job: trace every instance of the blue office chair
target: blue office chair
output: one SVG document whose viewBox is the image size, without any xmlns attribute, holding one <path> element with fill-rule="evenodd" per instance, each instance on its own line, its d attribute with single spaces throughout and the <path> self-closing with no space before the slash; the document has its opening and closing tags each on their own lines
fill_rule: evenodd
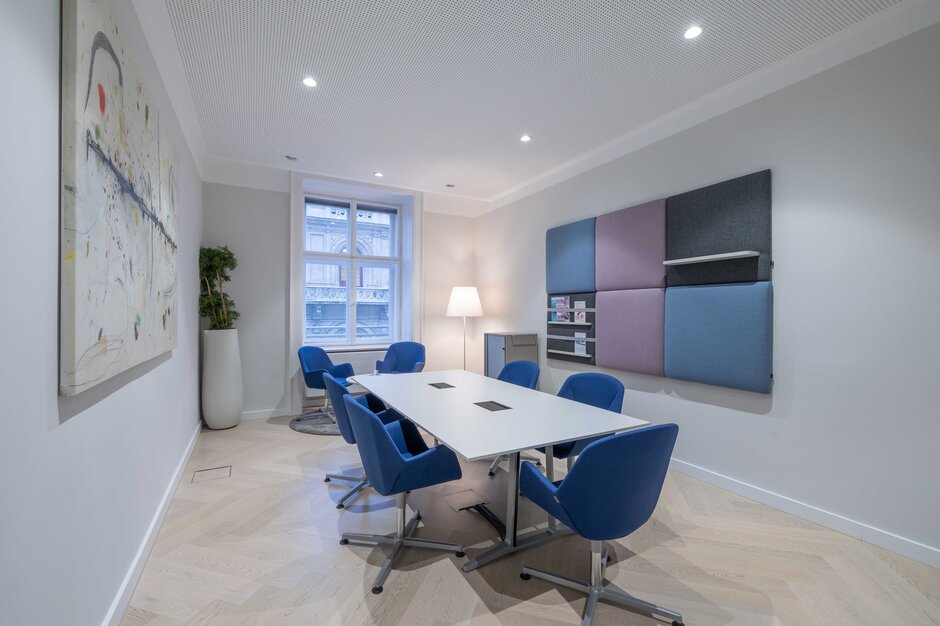
<svg viewBox="0 0 940 626">
<path fill-rule="evenodd" d="M 619 413 L 621 412 L 624 393 L 624 386 L 619 380 L 607 374 L 590 372 L 574 374 L 568 377 L 557 395 L 574 401 Z M 552 458 L 566 459 L 569 471 L 575 458 L 591 443 L 603 437 L 601 436 L 557 444 L 552 447 Z M 554 468 L 551 458 L 546 458 L 546 472 L 550 480 L 554 478 Z M 545 448 L 538 448 L 539 451 L 545 453 Z"/>
<path fill-rule="evenodd" d="M 330 398 L 335 408 L 335 419 L 341 435 L 347 443 L 355 445 L 356 441 L 344 400 L 347 395 L 351 395 L 346 386 L 342 384 L 334 377 L 328 373 L 324 373 L 323 378 L 327 394 Z M 392 409 L 387 409 L 382 401 L 374 395 L 368 393 L 352 399 L 368 408 L 385 424 L 401 419 L 401 415 Z M 341 497 L 336 506 L 337 509 L 343 509 L 348 501 L 370 486 L 367 476 L 359 477 L 332 473 L 325 476 L 324 483 L 333 480 L 341 480 L 355 483 L 355 485 Z"/>
<path fill-rule="evenodd" d="M 372 545 L 389 545 L 391 549 L 376 578 L 371 591 L 376 594 L 381 593 L 394 561 L 404 546 L 453 551 L 459 557 L 465 556 L 461 545 L 417 539 L 410 536 L 421 519 L 420 511 L 416 511 L 409 521 L 405 521 L 406 492 L 459 479 L 462 474 L 457 458 L 451 450 L 443 446 L 428 448 L 415 425 L 406 419 L 383 424 L 380 418 L 350 396 L 346 396 L 344 400 L 366 474 L 375 490 L 382 495 L 396 495 L 397 525 L 395 533 L 391 535 L 344 533 L 340 543 L 345 545 L 351 542 Z"/>
<path fill-rule="evenodd" d="M 297 350 L 305 383 L 308 388 L 326 391 L 323 379 L 324 373 L 328 373 L 336 379 L 342 385 L 347 386 L 351 384 L 346 379 L 354 375 L 353 366 L 347 362 L 335 366 L 326 351 L 319 347 L 313 346 L 305 346 Z M 325 399 L 324 408 L 318 412 L 332 417 L 329 394 L 324 393 Z"/>
<path fill-rule="evenodd" d="M 520 474 L 520 492 L 578 534 L 591 541 L 591 574 L 589 582 L 582 582 L 526 566 L 522 568 L 521 578 L 528 581 L 532 576 L 589 594 L 581 626 L 590 625 L 598 600 L 605 600 L 649 614 L 671 619 L 673 626 L 682 626 L 681 614 L 605 586 L 604 579 L 607 558 L 601 542 L 626 537 L 649 520 L 658 502 L 679 428 L 674 424 L 653 426 L 605 437 L 586 446 L 563 481 L 554 483 L 544 476 L 530 463 L 523 463 Z"/>
<path fill-rule="evenodd" d="M 540 373 L 540 369 L 537 363 L 526 360 L 517 360 L 506 363 L 497 376 L 498 381 L 499 380 L 531 389 L 536 389 Z M 494 459 L 488 471 L 488 476 L 493 476 L 501 460 L 506 458 L 504 454 Z"/>
<path fill-rule="evenodd" d="M 388 349 L 384 359 L 376 361 L 376 370 L 380 373 L 409 373 L 422 371 L 425 365 L 425 348 L 421 343 L 408 341 L 391 344 Z"/>
</svg>

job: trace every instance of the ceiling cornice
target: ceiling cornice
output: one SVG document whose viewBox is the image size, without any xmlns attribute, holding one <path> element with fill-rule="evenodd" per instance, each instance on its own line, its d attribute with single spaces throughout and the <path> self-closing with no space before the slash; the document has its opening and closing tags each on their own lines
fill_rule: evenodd
<svg viewBox="0 0 940 626">
<path fill-rule="evenodd" d="M 488 199 L 494 210 L 647 146 L 819 73 L 860 55 L 920 30 L 940 21 L 940 0 L 913 0 L 890 9 L 869 20 L 860 23 L 817 44 L 703 97 L 523 182 Z"/>
<path fill-rule="evenodd" d="M 940 0 L 909 0 L 748 76 L 499 193 L 487 199 L 422 189 L 414 190 L 453 198 L 473 209 L 464 211 L 455 209 L 454 213 L 474 217 L 499 208 L 659 141 L 840 64 L 940 21 Z M 164 1 L 131 0 L 134 6 L 173 107 L 202 179 L 207 182 L 231 182 L 234 173 L 255 170 L 261 188 L 281 187 L 280 176 L 288 176 L 292 168 L 209 156 L 186 75 Z M 340 180 L 328 174 L 311 172 L 307 175 Z M 350 179 L 351 182 L 375 184 L 371 181 Z"/>
</svg>

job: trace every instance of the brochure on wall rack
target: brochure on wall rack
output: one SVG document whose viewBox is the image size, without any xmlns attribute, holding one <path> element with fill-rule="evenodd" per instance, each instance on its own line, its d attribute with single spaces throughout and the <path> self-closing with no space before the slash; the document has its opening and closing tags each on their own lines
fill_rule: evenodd
<svg viewBox="0 0 940 626">
<path fill-rule="evenodd" d="M 574 303 L 574 307 L 572 308 L 578 309 L 582 309 L 586 308 L 586 301 L 575 301 Z"/>
<path fill-rule="evenodd" d="M 574 321 L 581 323 L 585 323 L 587 318 L 586 317 L 586 312 L 584 311 L 576 311 Z"/>
<path fill-rule="evenodd" d="M 569 306 L 570 300 L 568 296 L 551 296 L 552 317 L 552 321 L 563 322 L 571 321 L 569 310 Z"/>
<path fill-rule="evenodd" d="M 587 350 L 586 333 L 582 332 L 575 332 L 574 335 L 575 339 L 574 344 L 574 353 L 581 355 L 587 355 Z"/>
</svg>

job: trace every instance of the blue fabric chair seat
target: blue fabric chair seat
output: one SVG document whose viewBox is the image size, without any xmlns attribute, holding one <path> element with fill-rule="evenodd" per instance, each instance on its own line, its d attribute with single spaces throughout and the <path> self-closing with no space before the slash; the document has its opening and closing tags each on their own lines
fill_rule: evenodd
<svg viewBox="0 0 940 626">
<path fill-rule="evenodd" d="M 324 371 L 322 377 L 328 399 L 331 399 L 335 408 L 335 420 L 342 436 L 347 443 L 355 444 L 355 438 L 344 399 L 351 396 L 343 379 L 338 379 Z M 395 422 L 401 419 L 402 415 L 391 409 L 386 409 L 385 404 L 378 398 L 370 393 L 352 398 L 352 400 L 366 408 L 376 415 L 381 422 L 386 424 Z M 345 508 L 346 503 L 354 498 L 370 485 L 367 477 L 332 473 L 326 475 L 326 481 L 338 480 L 351 482 L 355 484 L 338 500 L 337 509 Z"/>
<path fill-rule="evenodd" d="M 372 535 L 357 533 L 344 533 L 341 543 L 353 542 L 373 545 L 391 545 L 392 549 L 376 578 L 372 591 L 380 594 L 395 559 L 403 547 L 408 546 L 454 551 L 460 557 L 465 555 L 460 545 L 410 538 L 421 516 L 417 510 L 410 521 L 405 522 L 406 492 L 459 479 L 462 475 L 460 465 L 453 451 L 441 445 L 429 448 L 415 425 L 406 419 L 385 423 L 362 403 L 346 395 L 343 399 L 363 465 L 374 489 L 382 495 L 396 495 L 397 528 L 394 535 Z"/>
<path fill-rule="evenodd" d="M 422 371 L 425 364 L 425 347 L 419 342 L 402 341 L 390 345 L 383 360 L 377 360 L 375 368 L 379 373 L 409 373 Z"/>
<path fill-rule="evenodd" d="M 624 386 L 619 380 L 606 374 L 590 372 L 575 374 L 567 379 L 558 393 L 558 396 L 589 405 L 619 413 L 621 412 L 624 392 Z M 552 445 L 554 458 L 564 459 L 577 456 L 590 444 L 604 437 L 600 436 Z M 545 448 L 537 448 L 540 452 L 545 453 Z"/>
<path fill-rule="evenodd" d="M 590 624 L 598 601 L 607 600 L 646 613 L 671 619 L 673 626 L 682 626 L 682 617 L 680 613 L 640 600 L 604 584 L 606 560 L 602 542 L 628 536 L 649 520 L 658 502 L 678 432 L 675 423 L 643 428 L 604 437 L 586 446 L 563 480 L 554 482 L 545 477 L 530 463 L 523 464 L 520 475 L 520 493 L 538 505 L 577 534 L 591 541 L 591 573 L 589 582 L 582 582 L 527 566 L 522 568 L 521 578 L 528 579 L 533 576 L 567 587 L 588 593 L 582 624 Z"/>
</svg>

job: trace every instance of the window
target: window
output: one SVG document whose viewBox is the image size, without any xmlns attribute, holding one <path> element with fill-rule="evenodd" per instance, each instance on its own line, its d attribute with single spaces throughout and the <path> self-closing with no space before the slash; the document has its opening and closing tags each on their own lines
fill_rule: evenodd
<svg viewBox="0 0 940 626">
<path fill-rule="evenodd" d="M 399 207 L 354 201 L 339 201 L 323 198 L 306 197 L 304 211 L 304 344 L 370 345 L 391 343 L 399 338 L 402 283 L 400 212 Z"/>
</svg>

